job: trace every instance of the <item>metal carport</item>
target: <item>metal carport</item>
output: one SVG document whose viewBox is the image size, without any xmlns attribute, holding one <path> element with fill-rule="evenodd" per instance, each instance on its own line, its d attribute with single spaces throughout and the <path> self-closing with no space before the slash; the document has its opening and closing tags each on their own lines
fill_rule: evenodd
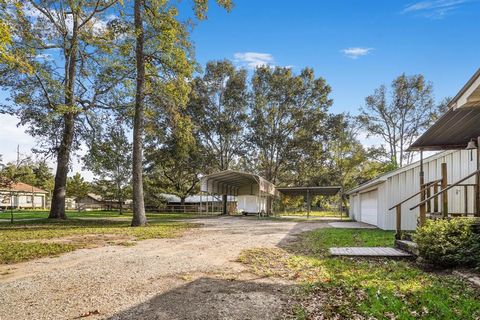
<svg viewBox="0 0 480 320">
<path fill-rule="evenodd" d="M 341 193 L 342 189 L 340 186 L 308 186 L 304 187 L 277 187 L 277 191 L 285 195 L 290 196 L 302 196 L 306 199 L 307 205 L 307 216 L 311 215 L 310 214 L 311 208 L 311 200 L 312 196 L 318 195 L 333 196 L 338 195 L 336 194 Z"/>
<path fill-rule="evenodd" d="M 228 195 L 234 196 L 245 195 L 250 195 L 262 197 L 266 197 L 268 205 L 267 208 L 267 214 L 271 214 L 271 198 L 278 196 L 278 192 L 277 192 L 274 184 L 257 175 L 239 171 L 229 170 L 219 172 L 207 175 L 201 178 L 200 187 L 200 191 L 212 194 L 222 195 L 225 200 Z M 223 201 L 223 208 L 222 213 L 225 214 L 227 213 L 226 201 Z"/>
</svg>

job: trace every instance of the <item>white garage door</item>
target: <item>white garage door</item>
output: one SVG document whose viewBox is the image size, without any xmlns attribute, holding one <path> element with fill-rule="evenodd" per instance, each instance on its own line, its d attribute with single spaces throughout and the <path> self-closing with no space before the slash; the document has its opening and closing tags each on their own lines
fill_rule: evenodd
<svg viewBox="0 0 480 320">
<path fill-rule="evenodd" d="M 361 211 L 360 220 L 363 222 L 368 223 L 373 225 L 377 225 L 377 200 L 378 194 L 377 190 L 367 192 L 361 194 Z"/>
</svg>

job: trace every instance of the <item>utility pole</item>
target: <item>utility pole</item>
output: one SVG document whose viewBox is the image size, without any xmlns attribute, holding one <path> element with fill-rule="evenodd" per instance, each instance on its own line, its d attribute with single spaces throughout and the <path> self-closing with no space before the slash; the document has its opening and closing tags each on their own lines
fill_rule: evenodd
<svg viewBox="0 0 480 320">
<path fill-rule="evenodd" d="M 17 168 L 19 167 L 20 163 L 20 152 L 19 145 L 17 145 L 17 157 L 16 164 Z"/>
</svg>

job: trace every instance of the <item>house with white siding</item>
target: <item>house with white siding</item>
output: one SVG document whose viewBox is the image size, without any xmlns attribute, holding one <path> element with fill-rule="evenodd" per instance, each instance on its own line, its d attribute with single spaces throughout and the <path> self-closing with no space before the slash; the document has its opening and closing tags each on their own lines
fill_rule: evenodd
<svg viewBox="0 0 480 320">
<path fill-rule="evenodd" d="M 480 218 L 480 68 L 468 81 L 448 105 L 449 110 L 409 147 L 408 151 L 419 151 L 420 161 L 388 173 L 346 192 L 350 200 L 350 218 L 377 226 L 382 229 L 397 231 L 397 237 L 401 236 L 402 230 L 413 230 L 425 224 L 426 218 L 450 218 L 462 216 L 472 216 Z M 423 160 L 423 151 L 437 151 L 438 153 Z"/>
<path fill-rule="evenodd" d="M 418 192 L 420 188 L 420 161 L 419 161 L 380 176 L 346 192 L 349 198 L 350 209 L 349 214 L 352 219 L 374 225 L 385 230 L 395 230 L 396 226 L 395 209 L 389 209 Z M 476 153 L 465 150 L 442 151 L 423 160 L 425 183 L 441 179 L 441 169 L 442 163 L 446 163 L 448 168 L 447 175 L 448 181 L 456 181 L 476 170 Z M 462 185 L 453 188 L 447 191 L 448 197 L 448 208 L 450 213 L 474 213 L 474 190 L 473 186 L 466 187 Z M 401 224 L 402 230 L 412 230 L 416 229 L 419 212 L 419 208 L 410 211 L 410 208 L 420 202 L 420 194 L 401 204 L 402 208 L 402 217 Z M 474 184 L 475 178 L 473 177 L 466 181 L 467 184 Z M 430 206 L 434 212 L 435 204 L 432 199 Z M 437 202 L 437 207 L 441 205 Z M 464 203 L 467 198 L 467 204 Z"/>
<path fill-rule="evenodd" d="M 19 182 L 6 187 L 0 189 L 0 208 L 4 209 L 9 208 L 18 208 L 41 209 L 45 209 L 47 205 L 46 203 L 47 199 L 48 192 L 25 183 Z"/>
</svg>

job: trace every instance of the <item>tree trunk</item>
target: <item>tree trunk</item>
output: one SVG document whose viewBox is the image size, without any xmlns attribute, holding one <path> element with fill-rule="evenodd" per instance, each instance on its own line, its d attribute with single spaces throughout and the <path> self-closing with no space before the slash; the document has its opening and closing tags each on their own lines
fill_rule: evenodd
<svg viewBox="0 0 480 320">
<path fill-rule="evenodd" d="M 185 203 L 185 199 L 186 199 L 185 197 L 181 197 L 180 199 L 181 201 L 180 205 L 181 203 L 181 208 L 183 208 L 183 212 L 185 213 L 186 212 Z"/>
<path fill-rule="evenodd" d="M 57 166 L 55 178 L 55 182 L 49 218 L 54 219 L 66 219 L 65 208 L 66 185 L 70 155 L 72 145 L 74 136 L 75 122 L 76 115 L 71 111 L 64 114 L 63 118 L 64 124 L 61 141 L 57 156 Z M 65 82 L 64 86 L 65 96 L 65 105 L 73 109 L 75 102 L 75 88 L 78 45 L 78 16 L 73 13 L 73 20 L 72 35 L 69 48 L 65 50 Z"/>
<path fill-rule="evenodd" d="M 142 162 L 143 158 L 143 144 L 144 100 L 144 92 L 145 70 L 143 46 L 144 44 L 144 32 L 142 22 L 142 18 L 143 0 L 135 0 L 134 7 L 134 21 L 136 33 L 136 84 L 135 109 L 133 136 L 133 164 L 132 168 L 133 184 L 133 213 L 132 226 L 144 226 L 147 222 L 145 212 L 143 186 L 143 166 Z"/>
<path fill-rule="evenodd" d="M 66 219 L 65 206 L 66 186 L 70 154 L 74 133 L 74 118 L 73 114 L 68 114 L 64 116 L 64 130 L 61 144 L 57 156 L 57 166 L 55 178 L 55 182 L 51 204 L 49 219 Z"/>
</svg>

